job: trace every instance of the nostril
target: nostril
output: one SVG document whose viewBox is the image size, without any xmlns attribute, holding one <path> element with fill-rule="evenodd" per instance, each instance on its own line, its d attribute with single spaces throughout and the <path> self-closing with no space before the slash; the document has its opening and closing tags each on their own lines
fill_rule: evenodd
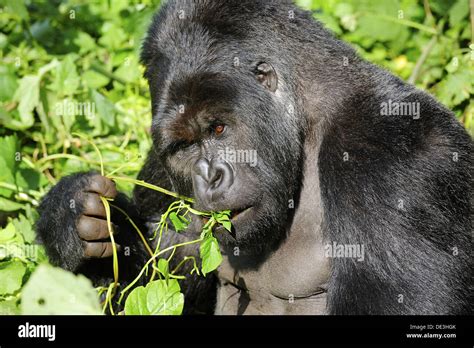
<svg viewBox="0 0 474 348">
<path fill-rule="evenodd" d="M 223 173 L 222 171 L 218 171 L 211 180 L 209 184 L 212 189 L 218 188 L 221 182 L 223 177 Z"/>
</svg>

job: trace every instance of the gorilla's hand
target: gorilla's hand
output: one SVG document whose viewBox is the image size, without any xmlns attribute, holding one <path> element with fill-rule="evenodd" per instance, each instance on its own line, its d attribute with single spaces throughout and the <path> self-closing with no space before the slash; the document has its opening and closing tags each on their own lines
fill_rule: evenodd
<svg viewBox="0 0 474 348">
<path fill-rule="evenodd" d="M 45 246 L 52 263 L 72 271 L 76 270 L 85 259 L 108 257 L 112 255 L 112 245 L 109 239 L 105 209 L 100 199 L 100 195 L 109 198 L 116 198 L 117 192 L 114 182 L 94 172 L 75 174 L 61 179 L 44 198 L 39 208 L 40 218 L 37 224 L 37 230 L 39 237 Z"/>
</svg>

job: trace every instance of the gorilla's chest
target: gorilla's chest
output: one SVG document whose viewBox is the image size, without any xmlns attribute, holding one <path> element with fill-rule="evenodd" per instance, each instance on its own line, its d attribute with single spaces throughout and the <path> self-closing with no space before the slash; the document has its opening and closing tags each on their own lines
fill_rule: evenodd
<svg viewBox="0 0 474 348">
<path fill-rule="evenodd" d="M 329 259 L 324 256 L 324 244 L 320 227 L 319 208 L 311 214 L 301 206 L 295 220 L 287 240 L 256 270 L 237 271 L 233 269 L 226 256 L 218 270 L 218 275 L 220 282 L 217 298 L 216 314 L 326 314 L 326 295 L 329 272 Z"/>
</svg>

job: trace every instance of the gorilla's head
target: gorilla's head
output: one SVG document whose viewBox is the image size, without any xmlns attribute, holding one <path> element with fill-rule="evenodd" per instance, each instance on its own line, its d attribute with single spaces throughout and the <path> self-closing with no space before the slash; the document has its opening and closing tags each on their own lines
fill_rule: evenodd
<svg viewBox="0 0 474 348">
<path fill-rule="evenodd" d="M 156 155 L 161 157 L 175 190 L 183 194 L 195 197 L 197 209 L 214 211 L 230 209 L 232 213 L 233 233 L 218 231 L 225 238 L 219 238 L 228 246 L 238 246 L 241 253 L 259 254 L 274 247 L 286 233 L 292 200 L 296 202 L 301 179 L 303 123 L 291 83 L 292 79 L 285 64 L 265 42 L 255 37 L 255 33 L 242 27 L 246 23 L 227 23 L 223 28 L 218 19 L 199 16 L 194 8 L 185 8 L 189 2 L 171 2 L 164 6 L 154 20 L 143 46 L 142 59 L 145 65 L 151 93 L 153 117 L 152 130 Z M 184 17 L 180 18 L 180 3 L 183 7 Z M 209 2 L 209 6 L 218 6 L 217 2 Z M 264 35 L 272 35 L 268 29 Z M 214 13 L 221 13 L 219 9 L 215 9 Z"/>
</svg>

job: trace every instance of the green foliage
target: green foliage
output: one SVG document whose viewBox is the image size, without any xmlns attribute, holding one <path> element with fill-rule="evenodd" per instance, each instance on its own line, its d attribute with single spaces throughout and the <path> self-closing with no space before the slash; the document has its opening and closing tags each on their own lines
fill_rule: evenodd
<svg viewBox="0 0 474 348">
<path fill-rule="evenodd" d="M 35 236 L 31 222 L 35 218 L 35 214 L 31 209 L 27 208 L 26 215 L 20 214 L 13 218 L 8 218 L 6 225 L 0 229 L 0 314 L 20 314 L 20 307 L 19 307 L 22 288 L 29 279 L 33 272 L 40 263 L 46 262 L 45 252 L 41 246 L 34 243 Z"/>
<path fill-rule="evenodd" d="M 21 300 L 21 304 L 22 314 L 44 315 L 79 314 L 101 314 L 101 311 L 96 291 L 93 288 L 90 280 L 81 275 L 73 275 L 72 273 L 47 265 L 40 265 L 23 289 Z"/>
<path fill-rule="evenodd" d="M 43 248 L 35 243 L 33 225 L 37 215 L 34 209 L 45 192 L 63 176 L 81 170 L 97 169 L 99 159 L 91 144 L 72 134 L 77 132 L 100 138 L 96 141 L 101 148 L 106 171 L 118 170 L 125 175 L 135 177 L 150 146 L 150 138 L 147 130 L 150 125 L 150 105 L 146 82 L 142 77 L 143 70 L 137 61 L 139 46 L 151 16 L 159 5 L 159 1 L 152 0 L 140 2 L 123 0 L 117 2 L 73 0 L 69 1 L 47 0 L 29 1 L 5 0 L 0 3 L 0 54 L 2 61 L 0 69 L 0 314 L 19 313 L 23 287 L 39 263 L 46 262 Z M 47 304 L 35 309 L 29 305 L 24 310 L 31 312 L 38 310 L 67 312 L 67 308 L 49 299 Z M 76 281 L 71 278 L 60 282 L 54 282 L 54 290 L 68 292 Z M 38 275 L 53 280 L 58 277 L 57 272 L 47 269 Z M 129 192 L 133 184 L 120 182 L 119 189 Z M 71 305 L 69 313 L 83 310 Z"/>
<path fill-rule="evenodd" d="M 159 280 L 150 282 L 146 287 L 141 286 L 136 288 L 132 291 L 127 299 L 125 306 L 125 315 L 177 315 L 181 314 L 184 306 L 184 296 L 181 292 L 178 281 L 174 279 L 169 279 L 167 280 Z"/>
</svg>

